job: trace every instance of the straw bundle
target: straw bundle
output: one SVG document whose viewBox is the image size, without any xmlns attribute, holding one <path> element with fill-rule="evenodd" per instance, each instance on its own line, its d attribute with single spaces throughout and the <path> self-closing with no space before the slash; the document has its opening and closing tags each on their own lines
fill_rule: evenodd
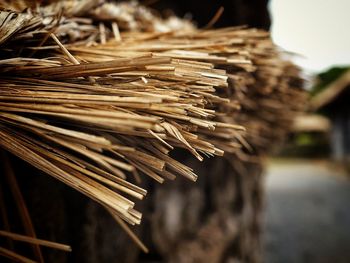
<svg viewBox="0 0 350 263">
<path fill-rule="evenodd" d="M 39 169 L 86 195 L 106 208 L 121 225 L 129 231 L 121 219 L 133 225 L 141 223 L 141 213 L 135 209 L 133 198 L 142 199 L 148 191 L 138 186 L 145 174 L 161 183 L 166 179 L 174 179 L 178 174 L 194 181 L 198 178 L 193 170 L 169 155 L 174 148 L 186 149 L 199 160 L 203 160 L 203 156 L 226 155 L 243 161 L 260 147 L 264 149 L 271 139 L 282 135 L 288 126 L 290 117 L 298 107 L 289 100 L 300 90 L 291 88 L 289 81 L 299 74 L 294 72 L 289 77 L 284 75 L 289 64 L 282 60 L 278 51 L 264 31 L 243 28 L 207 29 L 196 29 L 190 22 L 173 17 L 165 20 L 145 8 L 135 4 L 115 4 L 92 1 L 64 1 L 25 9 L 26 5 L 6 3 L 2 0 L 0 16 L 0 75 L 0 146 Z M 276 121 L 274 111 L 286 108 L 285 102 L 292 106 L 282 118 Z M 272 135 L 270 124 L 276 125 L 276 135 Z M 247 136 L 243 126 L 249 127 Z"/>
<path fill-rule="evenodd" d="M 261 232 L 264 195 L 263 182 L 264 160 L 266 155 L 278 147 L 286 136 L 296 115 L 304 109 L 306 102 L 306 95 L 302 90 L 303 82 L 300 76 L 300 71 L 297 67 L 281 58 L 281 52 L 266 38 L 258 40 L 249 52 L 252 63 L 256 69 L 252 72 L 228 68 L 230 96 L 231 101 L 239 101 L 241 109 L 229 117 L 222 117 L 226 121 L 234 121 L 246 127 L 247 132 L 244 136 L 243 147 L 238 151 L 232 153 L 229 149 L 225 149 L 225 158 L 211 158 L 199 166 L 189 157 L 181 157 L 183 162 L 191 164 L 200 176 L 196 184 L 189 185 L 184 181 L 178 180 L 171 184 L 156 188 L 154 192 L 150 192 L 147 202 L 155 204 L 150 230 L 144 230 L 143 239 L 151 235 L 153 239 L 151 244 L 155 246 L 159 254 L 168 262 L 262 262 L 262 249 L 260 237 Z M 182 215 L 171 217 L 173 211 L 177 211 Z"/>
</svg>

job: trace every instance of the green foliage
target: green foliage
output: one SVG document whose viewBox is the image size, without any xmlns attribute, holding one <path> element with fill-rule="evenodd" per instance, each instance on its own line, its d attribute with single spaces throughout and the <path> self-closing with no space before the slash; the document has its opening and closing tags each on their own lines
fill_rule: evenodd
<svg viewBox="0 0 350 263">
<path fill-rule="evenodd" d="M 315 140 L 316 140 L 314 136 L 311 135 L 313 134 L 307 133 L 301 133 L 296 136 L 295 141 L 296 146 L 306 146 L 315 144 Z"/>
<path fill-rule="evenodd" d="M 317 94 L 326 88 L 330 84 L 343 75 L 346 71 L 350 69 L 350 66 L 345 66 L 343 67 L 333 67 L 328 70 L 317 75 L 318 81 L 318 83 L 314 86 L 310 92 L 311 96 L 313 96 Z"/>
<path fill-rule="evenodd" d="M 299 157 L 310 158 L 321 158 L 328 157 L 330 152 L 329 145 L 329 139 L 327 135 L 322 133 L 303 132 L 301 133 L 295 134 L 291 137 L 289 139 L 281 150 L 278 154 L 279 156 L 288 157 L 296 157 L 301 158 Z"/>
</svg>

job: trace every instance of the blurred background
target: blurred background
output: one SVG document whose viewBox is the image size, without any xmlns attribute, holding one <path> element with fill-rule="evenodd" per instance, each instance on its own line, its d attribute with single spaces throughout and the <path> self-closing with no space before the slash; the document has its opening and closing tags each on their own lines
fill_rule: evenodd
<svg viewBox="0 0 350 263">
<path fill-rule="evenodd" d="M 347 11 L 350 7 L 350 2 L 345 0 L 333 1 L 300 0 L 294 1 L 270 0 L 269 7 L 272 20 L 271 31 L 274 41 L 282 48 L 298 54 L 292 58 L 304 71 L 308 82 L 306 87 L 310 93 L 310 107 L 307 113 L 296 120 L 294 130 L 285 146 L 276 158 L 271 159 L 268 166 L 266 182 L 267 198 L 265 215 L 264 238 L 265 262 L 349 262 L 350 254 L 350 210 L 348 206 L 350 195 L 349 170 L 350 139 L 350 108 L 349 103 L 350 73 L 349 69 L 350 57 L 350 35 L 348 29 L 350 25 L 350 18 Z"/>
</svg>

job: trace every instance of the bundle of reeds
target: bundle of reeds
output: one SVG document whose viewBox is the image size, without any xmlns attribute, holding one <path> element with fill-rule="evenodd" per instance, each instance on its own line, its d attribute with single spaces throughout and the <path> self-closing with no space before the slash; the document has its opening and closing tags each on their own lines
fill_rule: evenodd
<svg viewBox="0 0 350 263">
<path fill-rule="evenodd" d="M 195 181 L 197 177 L 191 168 L 171 157 L 170 152 L 175 148 L 185 148 L 199 160 L 206 156 L 229 154 L 233 158 L 245 161 L 260 147 L 265 149 L 272 138 L 280 137 L 286 130 L 300 100 L 291 101 L 300 92 L 296 84 L 295 89 L 290 81 L 298 78 L 298 73 L 293 71 L 289 76 L 285 74 L 289 63 L 281 59 L 280 51 L 274 46 L 266 32 L 254 29 L 239 28 L 211 29 L 196 29 L 190 22 L 173 17 L 165 20 L 145 8 L 135 4 L 113 4 L 104 2 L 71 0 L 30 6 L 1 1 L 0 24 L 0 146 L 39 169 L 79 191 L 99 203 L 108 210 L 123 227 L 128 229 L 121 219 L 133 225 L 141 223 L 141 213 L 134 208 L 133 198 L 142 199 L 148 191 L 138 186 L 143 176 L 147 175 L 159 182 L 181 175 Z M 286 111 L 276 119 L 274 113 L 278 110 Z M 249 128 L 246 135 L 244 126 Z"/>
</svg>

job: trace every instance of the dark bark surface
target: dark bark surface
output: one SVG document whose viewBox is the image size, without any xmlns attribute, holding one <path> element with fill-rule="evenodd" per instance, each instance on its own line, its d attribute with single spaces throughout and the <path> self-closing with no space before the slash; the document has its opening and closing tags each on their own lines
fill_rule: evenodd
<svg viewBox="0 0 350 263">
<path fill-rule="evenodd" d="M 204 162 L 203 166 L 192 163 L 192 167 L 197 167 L 196 171 L 200 177 L 195 184 L 180 178 L 176 181 L 157 188 L 152 197 L 155 205 L 150 231 L 155 247 L 167 262 L 234 262 L 238 261 L 245 262 L 259 262 L 260 254 L 260 243 L 259 239 L 260 225 L 261 202 L 264 198 L 261 186 L 261 164 L 236 163 L 231 160 L 213 158 Z M 185 163 L 191 163 L 188 159 Z"/>
</svg>

